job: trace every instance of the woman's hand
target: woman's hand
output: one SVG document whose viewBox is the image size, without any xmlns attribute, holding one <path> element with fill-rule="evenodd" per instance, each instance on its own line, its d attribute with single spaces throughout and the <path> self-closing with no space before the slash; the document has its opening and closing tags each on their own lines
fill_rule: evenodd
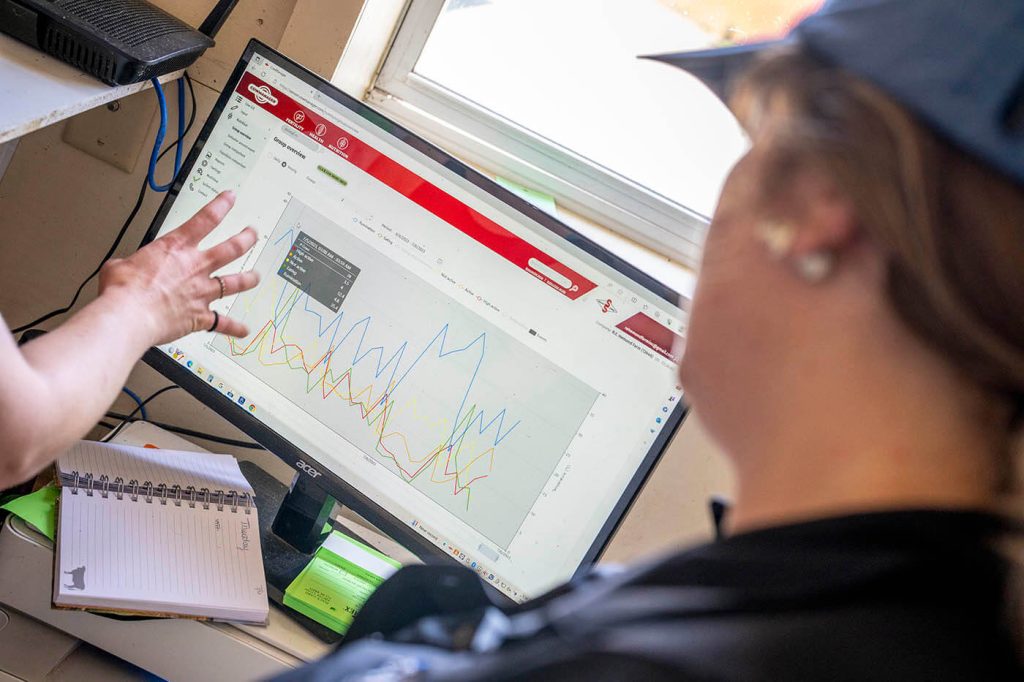
<svg viewBox="0 0 1024 682">
<path fill-rule="evenodd" d="M 205 251 L 199 250 L 198 245 L 223 219 L 234 204 L 234 192 L 221 193 L 183 225 L 146 246 L 127 258 L 109 260 L 101 270 L 99 284 L 101 297 L 121 297 L 122 303 L 142 317 L 153 345 L 179 338 L 193 332 L 210 329 L 232 336 L 245 336 L 249 332 L 239 321 L 223 316 L 215 316 L 209 309 L 210 303 L 219 298 L 251 289 L 259 283 L 259 275 L 251 271 L 212 278 L 211 273 L 240 257 L 254 245 L 257 239 L 256 231 L 250 227 Z"/>
<path fill-rule="evenodd" d="M 197 330 L 210 329 L 216 319 L 208 305 L 217 298 L 254 288 L 259 280 L 254 272 L 221 276 L 223 286 L 210 274 L 241 256 L 256 243 L 257 236 L 252 227 L 205 251 L 200 251 L 197 244 L 219 224 L 235 202 L 233 193 L 222 193 L 178 229 L 153 242 L 126 259 L 109 261 L 100 273 L 100 296 L 52 331 L 19 347 L 0 319 L 0 437 L 4 446 L 0 456 L 0 490 L 29 478 L 86 433 L 104 413 L 119 392 L 138 358 L 152 345 L 170 341 Z M 241 323 L 221 316 L 215 329 L 224 334 L 243 335 L 247 332 Z"/>
</svg>

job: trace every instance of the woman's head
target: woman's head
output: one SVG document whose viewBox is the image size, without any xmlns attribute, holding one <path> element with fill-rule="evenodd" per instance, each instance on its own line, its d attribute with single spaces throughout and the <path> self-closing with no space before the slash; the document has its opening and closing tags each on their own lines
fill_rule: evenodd
<svg viewBox="0 0 1024 682">
<path fill-rule="evenodd" d="M 785 410 L 827 406 L 853 414 L 864 405 L 844 404 L 840 390 L 845 380 L 851 401 L 905 390 L 908 401 L 919 397 L 913 389 L 928 390 L 924 378 L 940 376 L 932 384 L 963 394 L 970 413 L 1006 441 L 1012 418 L 1024 400 L 1024 189 L 950 145 L 871 85 L 791 48 L 769 56 L 753 67 L 736 87 L 731 105 L 751 136 L 752 148 L 727 181 L 708 238 L 680 375 L 693 402 L 727 450 L 745 452 L 770 432 Z"/>
</svg>

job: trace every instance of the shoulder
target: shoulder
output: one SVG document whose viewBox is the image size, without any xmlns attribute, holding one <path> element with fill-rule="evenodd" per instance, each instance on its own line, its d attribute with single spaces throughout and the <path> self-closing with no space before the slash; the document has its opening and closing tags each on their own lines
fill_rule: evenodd
<svg viewBox="0 0 1024 682">
<path fill-rule="evenodd" d="M 870 679 L 880 682 L 991 680 L 1019 680 L 1021 671 L 1010 649 L 1001 645 L 999 631 L 981 623 L 974 623 L 977 629 L 939 613 L 867 603 L 808 610 L 783 608 L 623 628 L 606 633 L 602 646 L 635 653 L 714 680 L 792 680 L 841 682 Z"/>
</svg>

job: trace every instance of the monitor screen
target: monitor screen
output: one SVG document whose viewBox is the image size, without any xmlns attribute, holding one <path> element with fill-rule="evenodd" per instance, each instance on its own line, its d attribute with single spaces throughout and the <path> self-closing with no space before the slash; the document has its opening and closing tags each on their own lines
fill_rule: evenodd
<svg viewBox="0 0 1024 682">
<path fill-rule="evenodd" d="M 511 599 L 522 601 L 564 581 L 598 556 L 685 412 L 674 376 L 675 346 L 685 318 L 673 293 L 539 210 L 259 43 L 251 43 L 147 235 L 147 241 L 173 230 L 225 188 L 237 192 L 236 205 L 203 245 L 219 242 L 250 224 L 260 233 L 256 247 L 222 272 L 256 269 L 262 280 L 255 290 L 214 302 L 214 310 L 245 322 L 250 332 L 244 339 L 199 332 L 151 351 L 146 359 L 280 456 L 388 533 L 427 558 L 445 556 L 469 567 Z"/>
</svg>

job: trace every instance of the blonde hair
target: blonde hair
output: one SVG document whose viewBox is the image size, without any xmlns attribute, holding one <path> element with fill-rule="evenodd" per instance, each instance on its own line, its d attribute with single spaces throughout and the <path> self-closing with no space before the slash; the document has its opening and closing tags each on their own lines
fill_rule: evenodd
<svg viewBox="0 0 1024 682">
<path fill-rule="evenodd" d="M 993 399 L 1001 423 L 1006 487 L 1019 487 L 1014 460 L 1020 456 L 1020 429 L 1024 415 L 1024 189 L 942 139 L 874 86 L 846 72 L 823 63 L 798 50 L 784 48 L 755 64 L 735 86 L 731 102 L 734 112 L 756 140 L 761 133 L 770 134 L 766 196 L 777 196 L 795 169 L 810 166 L 827 171 L 853 202 L 862 231 L 888 256 L 886 283 L 888 298 L 902 320 L 925 343 L 941 353 Z"/>
</svg>

